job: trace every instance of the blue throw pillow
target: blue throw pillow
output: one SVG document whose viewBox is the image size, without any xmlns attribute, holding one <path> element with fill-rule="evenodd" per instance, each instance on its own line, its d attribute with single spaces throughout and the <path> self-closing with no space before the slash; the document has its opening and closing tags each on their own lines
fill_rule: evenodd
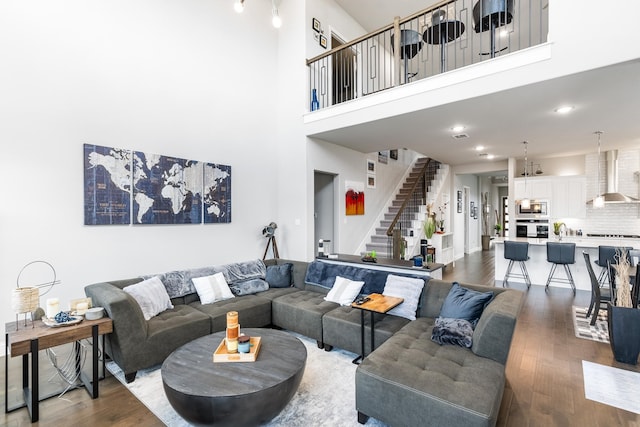
<svg viewBox="0 0 640 427">
<path fill-rule="evenodd" d="M 266 267 L 266 280 L 271 288 L 279 288 L 290 287 L 292 284 L 292 275 L 293 263 L 285 263 L 278 265 L 270 265 Z"/>
<path fill-rule="evenodd" d="M 439 316 L 444 318 L 463 319 L 469 321 L 474 327 L 479 319 L 486 305 L 492 300 L 494 293 L 491 291 L 483 293 L 462 287 L 455 281 L 452 287 L 444 302 Z"/>
</svg>

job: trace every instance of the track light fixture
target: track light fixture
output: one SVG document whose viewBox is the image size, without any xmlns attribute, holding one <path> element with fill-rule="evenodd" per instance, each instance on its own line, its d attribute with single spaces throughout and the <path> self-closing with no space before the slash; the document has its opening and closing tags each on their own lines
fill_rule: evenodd
<svg viewBox="0 0 640 427">
<path fill-rule="evenodd" d="M 275 0 L 272 0 L 272 25 L 276 28 L 280 28 L 282 24 L 282 19 L 280 18 L 278 9 L 276 5 Z M 234 5 L 234 10 L 238 13 L 243 13 L 245 0 L 235 0 Z"/>
<path fill-rule="evenodd" d="M 275 0 L 272 0 L 272 25 L 276 28 L 280 28 L 282 24 L 282 20 L 279 16 L 278 8 L 275 4 Z"/>
</svg>

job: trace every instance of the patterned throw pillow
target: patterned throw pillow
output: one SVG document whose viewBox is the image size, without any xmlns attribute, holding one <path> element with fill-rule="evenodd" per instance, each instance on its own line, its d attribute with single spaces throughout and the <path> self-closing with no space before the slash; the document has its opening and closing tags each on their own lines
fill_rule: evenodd
<svg viewBox="0 0 640 427">
<path fill-rule="evenodd" d="M 204 277 L 194 278 L 192 280 L 202 304 L 209 304 L 218 301 L 234 298 L 234 296 L 230 289 L 222 272 L 220 272 L 213 275 Z"/>
<path fill-rule="evenodd" d="M 143 313 L 145 320 L 148 320 L 165 310 L 174 308 L 170 300 L 164 285 L 158 277 L 154 277 L 123 288 L 123 290 L 132 296 L 138 303 Z"/>
<path fill-rule="evenodd" d="M 462 319 L 456 319 L 437 317 L 432 333 L 431 340 L 441 345 L 446 344 L 453 344 L 468 348 L 472 346 L 473 327 L 469 321 Z"/>
<path fill-rule="evenodd" d="M 269 289 L 269 284 L 265 280 L 257 278 L 258 279 L 251 279 L 233 284 L 229 286 L 232 293 L 236 296 L 255 294 L 255 293 L 265 291 Z"/>
<path fill-rule="evenodd" d="M 350 305 L 355 300 L 365 282 L 361 281 L 353 281 L 340 276 L 336 276 L 334 285 L 324 299 L 328 301 L 334 302 L 344 306 Z"/>
<path fill-rule="evenodd" d="M 420 296 L 425 283 L 423 279 L 406 277 L 389 274 L 386 281 L 383 294 L 389 296 L 400 297 L 404 299 L 402 303 L 387 313 L 412 320 L 416 320 L 416 313 L 420 299 Z"/>
</svg>

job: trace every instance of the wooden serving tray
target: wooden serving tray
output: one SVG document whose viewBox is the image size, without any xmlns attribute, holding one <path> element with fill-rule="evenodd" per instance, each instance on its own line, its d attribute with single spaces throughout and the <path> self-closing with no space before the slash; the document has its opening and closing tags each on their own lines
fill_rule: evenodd
<svg viewBox="0 0 640 427">
<path fill-rule="evenodd" d="M 226 338 L 222 340 L 222 341 L 213 354 L 213 362 L 252 362 L 256 361 L 260 347 L 261 337 L 250 337 L 250 353 L 228 353 L 226 347 Z"/>
</svg>

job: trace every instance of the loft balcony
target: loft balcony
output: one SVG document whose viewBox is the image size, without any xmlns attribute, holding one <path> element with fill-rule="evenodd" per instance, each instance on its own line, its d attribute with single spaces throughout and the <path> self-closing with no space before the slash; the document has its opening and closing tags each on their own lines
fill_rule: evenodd
<svg viewBox="0 0 640 427">
<path fill-rule="evenodd" d="M 456 0 L 442 2 L 402 19 L 396 18 L 394 22 L 376 31 L 344 44 L 307 61 L 309 76 L 310 110 L 322 109 L 351 101 L 362 99 L 374 94 L 407 85 L 538 45 L 547 42 L 549 17 L 547 0 Z"/>
</svg>

